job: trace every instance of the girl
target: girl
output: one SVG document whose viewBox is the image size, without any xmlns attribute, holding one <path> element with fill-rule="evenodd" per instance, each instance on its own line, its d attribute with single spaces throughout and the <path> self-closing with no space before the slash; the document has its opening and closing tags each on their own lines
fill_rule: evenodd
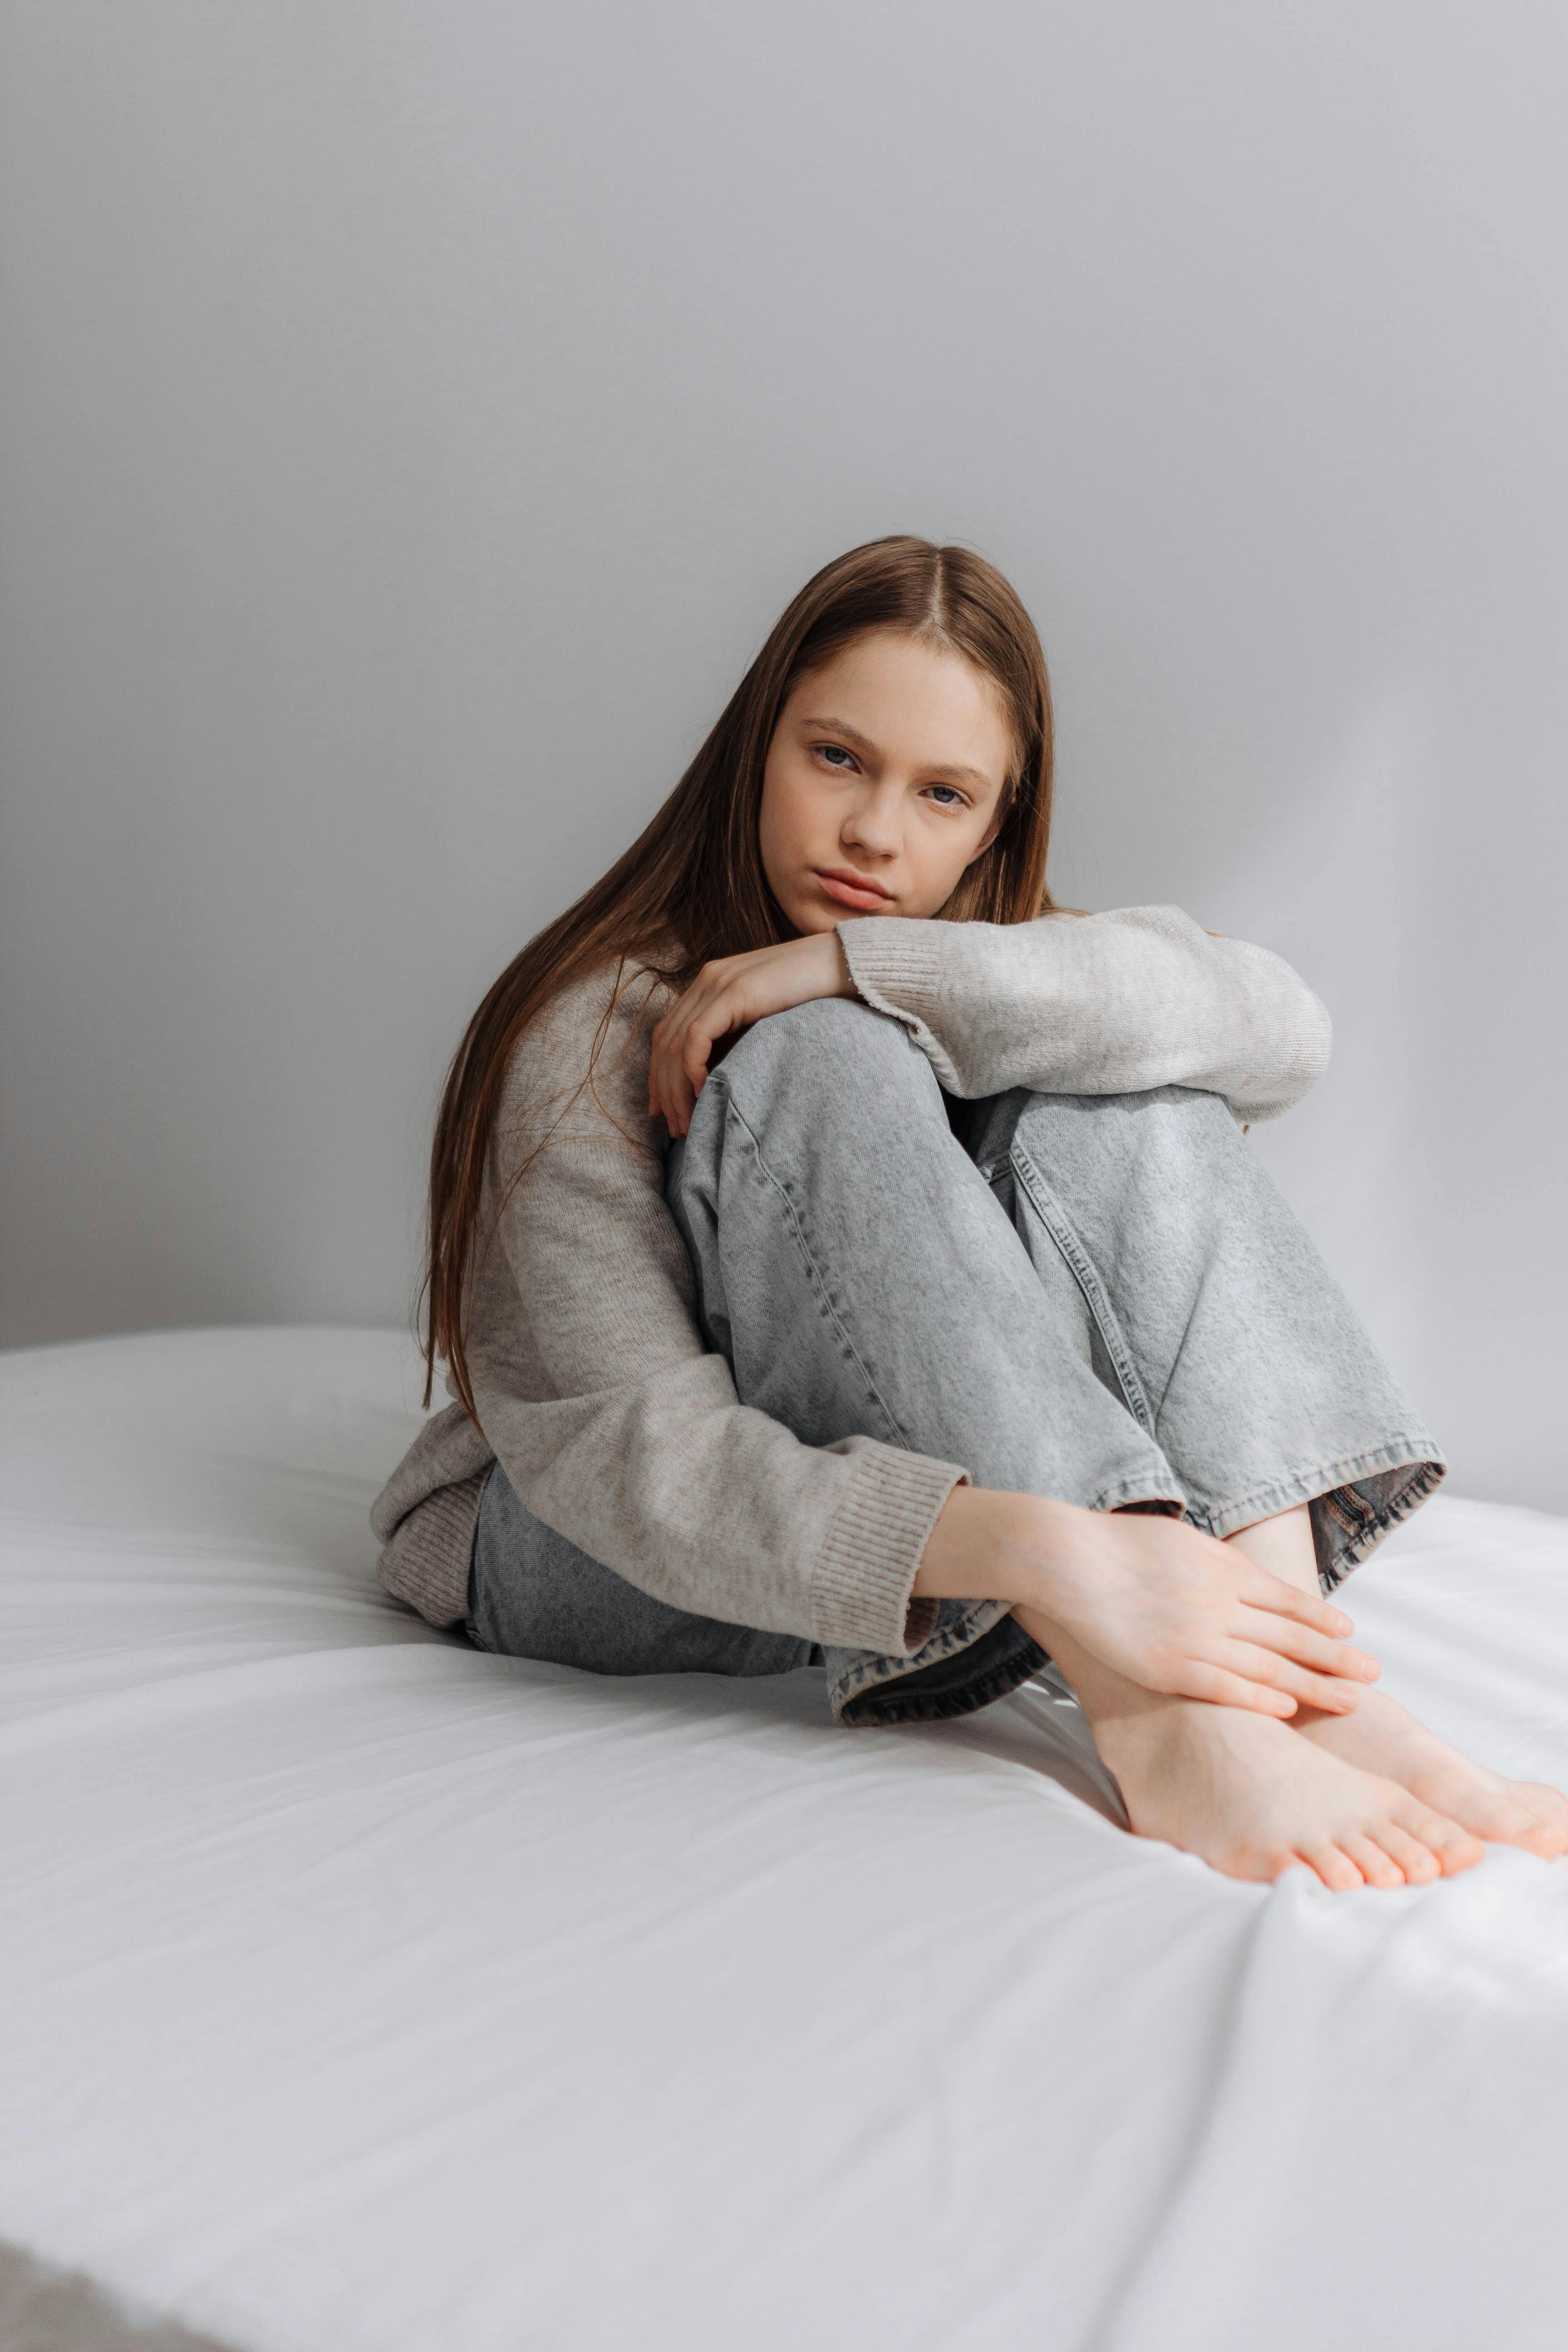
<svg viewBox="0 0 1568 2352">
<path fill-rule="evenodd" d="M 787 608 L 678 788 L 632 849 L 503 972 L 472 1019 L 447 1078 L 432 1153 L 426 1349 L 458 1401 L 429 1422 L 374 1507 L 386 1588 L 483 1647 L 610 1674 L 826 1670 L 838 1721 L 875 1726 L 978 1709 L 1053 1661 L 1085 1709 L 1134 1829 L 1258 1880 L 1305 1862 L 1329 1888 L 1418 1884 L 1469 1866 L 1494 1838 L 1547 1855 L 1568 1850 L 1568 1801 L 1474 1767 L 1371 1686 L 1378 1672 L 1325 1596 L 1443 1476 L 1438 1453 L 1242 1138 L 1301 1097 L 1327 1058 L 1326 1014 L 1282 962 L 1160 907 L 1087 918 L 1055 909 L 1045 885 L 1052 778 L 1048 680 L 1035 628 L 1006 581 L 973 553 L 900 536 L 857 549 L 819 572 Z"/>
</svg>

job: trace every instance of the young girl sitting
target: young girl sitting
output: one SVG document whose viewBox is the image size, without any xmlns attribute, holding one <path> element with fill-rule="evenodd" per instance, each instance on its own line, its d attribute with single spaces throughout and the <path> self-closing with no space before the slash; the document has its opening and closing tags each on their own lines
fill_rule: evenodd
<svg viewBox="0 0 1568 2352">
<path fill-rule="evenodd" d="M 1243 1137 L 1306 1092 L 1329 1049 L 1323 1008 L 1279 960 L 1162 907 L 1087 917 L 1055 909 L 1044 884 L 1051 803 L 1051 704 L 1037 635 L 1008 583 L 969 551 L 894 537 L 828 564 L 789 605 L 679 786 L 630 851 L 515 959 L 475 1013 L 449 1074 L 432 1150 L 426 1348 L 458 1401 L 428 1423 L 374 1507 L 386 1588 L 485 1648 L 608 1674 L 825 1672 L 841 1724 L 910 1722 L 981 1708 L 1053 1661 L 1082 1705 L 1134 1829 L 1256 1880 L 1303 1862 L 1332 1889 L 1420 1884 L 1475 1864 L 1489 1838 L 1552 1856 L 1568 1849 L 1568 1801 L 1474 1766 L 1386 1697 L 1327 1593 L 1439 1484 L 1440 1455 Z"/>
</svg>

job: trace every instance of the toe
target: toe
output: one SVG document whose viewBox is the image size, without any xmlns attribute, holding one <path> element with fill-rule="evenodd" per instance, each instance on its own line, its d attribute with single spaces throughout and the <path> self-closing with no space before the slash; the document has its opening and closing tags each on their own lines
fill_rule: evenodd
<svg viewBox="0 0 1568 2352">
<path fill-rule="evenodd" d="M 1479 1864 L 1485 1857 L 1486 1848 L 1479 1839 L 1447 1816 L 1414 1805 L 1396 1822 L 1434 1853 L 1446 1877 Z"/>
<path fill-rule="evenodd" d="M 1435 1883 L 1442 1874 L 1442 1867 L 1436 1852 L 1394 1822 L 1380 1823 L 1374 1833 L 1377 1844 L 1398 1867 L 1406 1885 L 1420 1885 Z"/>
<path fill-rule="evenodd" d="M 1513 1792 L 1521 1805 L 1543 1827 L 1553 1843 L 1551 1849 L 1554 1855 L 1568 1852 L 1568 1801 L 1557 1790 L 1545 1784 L 1517 1783 Z"/>
<path fill-rule="evenodd" d="M 1338 1843 L 1300 1848 L 1298 1858 L 1309 1864 L 1330 1892 L 1352 1891 L 1364 1884 L 1362 1871 L 1350 1854 Z"/>
<path fill-rule="evenodd" d="M 1544 1820 L 1523 1805 L 1510 1802 L 1500 1808 L 1494 1824 L 1489 1827 L 1489 1835 L 1497 1842 L 1512 1844 L 1547 1860 L 1558 1858 L 1568 1845 L 1563 1827 L 1553 1821 Z"/>
<path fill-rule="evenodd" d="M 1371 1833 L 1348 1834 L 1342 1841 L 1342 1849 L 1358 1869 L 1368 1886 L 1391 1889 L 1405 1885 L 1406 1875 L 1405 1869 L 1387 1849 L 1387 1833 L 1380 1828 L 1375 1837 Z M 1433 1875 L 1436 1874 L 1436 1864 L 1428 1855 Z M 1426 1850 L 1410 1842 L 1415 1850 L 1424 1853 Z"/>
</svg>

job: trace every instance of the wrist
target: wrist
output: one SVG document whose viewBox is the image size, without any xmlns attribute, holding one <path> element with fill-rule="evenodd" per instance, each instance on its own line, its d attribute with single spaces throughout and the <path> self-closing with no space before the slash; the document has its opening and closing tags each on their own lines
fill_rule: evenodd
<svg viewBox="0 0 1568 2352">
<path fill-rule="evenodd" d="M 1001 1600 L 1012 1606 L 1029 1606 L 1047 1614 L 1056 1581 L 1052 1567 L 1078 1510 L 1071 1505 L 1026 1494 L 960 1486 L 952 1490 L 929 1539 L 912 1587 L 914 1594 L 940 1598 Z"/>
<path fill-rule="evenodd" d="M 1060 1565 L 1079 1536 L 1078 1523 L 1089 1515 L 1080 1507 L 1057 1498 L 1011 1493 L 998 1498 L 1010 1507 L 1000 1515 L 998 1533 L 1000 1545 L 999 1565 L 1005 1585 L 999 1596 L 1016 1606 L 1026 1606 L 1049 1617 L 1060 1591 Z"/>
<path fill-rule="evenodd" d="M 844 998 L 856 999 L 858 995 L 838 930 L 836 927 L 824 934 L 819 935 L 819 943 L 823 951 L 825 961 L 832 975 L 831 992 Z"/>
</svg>

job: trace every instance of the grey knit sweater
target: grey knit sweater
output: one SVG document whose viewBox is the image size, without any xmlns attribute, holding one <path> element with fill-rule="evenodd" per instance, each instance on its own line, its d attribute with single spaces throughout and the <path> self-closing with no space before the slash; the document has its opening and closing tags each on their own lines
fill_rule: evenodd
<svg viewBox="0 0 1568 2352">
<path fill-rule="evenodd" d="M 826 1450 L 804 1445 L 781 1423 L 739 1402 L 726 1360 L 706 1350 L 694 1317 L 691 1270 L 662 1195 L 664 1130 L 646 1111 L 650 1034 L 669 997 L 650 973 L 637 971 L 611 1007 L 615 973 L 606 969 L 560 997 L 525 1034 L 510 1066 L 489 1154 L 480 1231 L 489 1237 L 472 1279 L 467 1344 L 479 1424 L 455 1404 L 432 1416 L 373 1507 L 384 1585 L 437 1625 L 461 1619 L 480 1488 L 496 1458 L 528 1509 L 588 1554 L 672 1606 L 710 1617 L 887 1655 L 908 1655 L 925 1638 L 932 1604 L 911 1601 L 910 1587 L 934 1520 L 963 1469 L 857 1435 Z M 1224 1095 L 1244 1122 L 1277 1116 L 1302 1095 L 1327 1062 L 1330 1024 L 1322 1005 L 1282 961 L 1258 947 L 1213 938 L 1175 908 L 1152 908 L 1008 927 L 865 917 L 837 926 L 852 979 L 865 1003 L 906 1025 L 950 1093 L 972 1099 L 1018 1087 L 1093 1096 L 1179 1084 Z M 522 1181 L 508 1192 L 511 1171 L 542 1143 Z M 591 1081 L 589 1057 L 608 1008 L 608 1022 Z"/>
</svg>

